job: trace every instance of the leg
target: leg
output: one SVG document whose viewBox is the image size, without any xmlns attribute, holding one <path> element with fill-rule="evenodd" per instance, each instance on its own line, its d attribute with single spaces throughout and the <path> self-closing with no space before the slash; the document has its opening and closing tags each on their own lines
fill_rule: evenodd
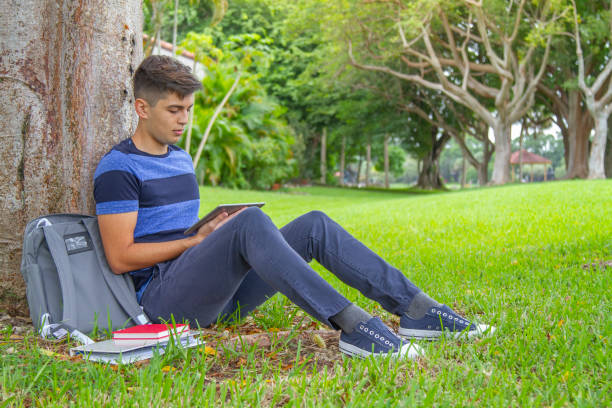
<svg viewBox="0 0 612 408">
<path fill-rule="evenodd" d="M 319 320 L 333 327 L 328 318 L 346 308 L 350 303 L 314 271 L 288 244 L 269 218 L 257 208 L 249 208 L 209 236 L 200 244 L 188 250 L 175 260 L 160 265 L 158 274 L 151 282 L 143 296 L 142 303 L 148 316 L 168 319 L 171 313 L 179 319 L 197 320 L 202 327 L 214 322 L 219 314 L 224 311 L 239 289 L 249 270 L 253 268 L 263 282 L 287 296 L 294 303 Z"/>
<path fill-rule="evenodd" d="M 440 336 L 445 331 L 450 331 L 454 336 L 465 331 L 471 337 L 493 332 L 496 328 L 481 324 L 474 324 L 429 297 L 406 278 L 402 273 L 366 247 L 321 211 L 313 211 L 298 218 L 280 230 L 289 244 L 308 262 L 314 258 L 345 283 L 358 289 L 364 295 L 378 302 L 388 311 L 400 316 L 400 335 L 413 338 L 431 338 Z"/>
<path fill-rule="evenodd" d="M 218 315 L 218 319 L 225 319 L 232 318 L 234 314 L 238 314 L 235 318 L 241 318 L 250 314 L 253 310 L 275 294 L 278 291 L 262 280 L 252 268 L 247 273 L 244 279 L 230 300 Z"/>
<path fill-rule="evenodd" d="M 281 233 L 292 248 L 308 262 L 315 259 L 345 283 L 359 290 L 363 295 L 376 301 L 387 310 L 392 313 L 400 315 L 407 311 L 416 295 L 422 292 L 399 271 L 360 242 L 325 214 L 319 211 L 312 211 L 291 222 L 281 229 Z"/>
</svg>

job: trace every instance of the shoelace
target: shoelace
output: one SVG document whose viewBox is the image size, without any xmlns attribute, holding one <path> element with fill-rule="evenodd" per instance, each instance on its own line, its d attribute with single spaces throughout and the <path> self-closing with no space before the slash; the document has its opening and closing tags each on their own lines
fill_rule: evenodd
<svg viewBox="0 0 612 408">
<path fill-rule="evenodd" d="M 466 326 L 472 325 L 471 324 L 471 322 L 453 313 L 447 312 L 443 310 L 439 310 L 433 307 L 430 311 L 440 317 L 443 321 L 455 324 L 460 324 Z"/>
<path fill-rule="evenodd" d="M 385 345 L 390 346 L 394 346 L 394 343 L 385 338 L 383 335 L 380 335 L 376 332 L 367 327 L 366 325 L 360 324 L 359 329 L 367 334 L 371 337 L 375 337 L 373 338 L 378 339 L 383 342 L 384 342 Z"/>
</svg>

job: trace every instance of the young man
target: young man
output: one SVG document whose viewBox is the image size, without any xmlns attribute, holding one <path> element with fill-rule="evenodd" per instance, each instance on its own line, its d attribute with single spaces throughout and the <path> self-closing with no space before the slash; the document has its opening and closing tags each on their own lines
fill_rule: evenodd
<svg viewBox="0 0 612 408">
<path fill-rule="evenodd" d="M 392 354 L 414 358 L 421 350 L 416 344 L 401 339 L 378 319 L 351 303 L 316 273 L 307 263 L 314 258 L 344 282 L 400 317 L 399 334 L 406 338 L 435 338 L 443 334 L 474 336 L 493 329 L 483 325 L 475 325 L 429 297 L 408 280 L 404 275 L 362 244 L 322 212 L 314 211 L 297 218 L 279 230 L 259 208 L 248 208 L 232 215 L 222 214 L 186 238 L 182 232 L 198 220 L 199 198 L 198 187 L 189 155 L 174 145 L 180 138 L 194 102 L 194 93 L 202 87 L 188 68 L 169 57 L 153 56 L 144 60 L 135 73 L 134 82 L 135 108 L 140 120 L 134 135 L 115 146 L 100 162 L 94 176 L 94 192 L 101 235 L 109 264 L 116 274 L 130 273 L 134 279 L 138 300 L 150 318 L 165 320 L 173 318 L 207 326 L 238 311 L 243 317 L 278 291 L 318 320 L 336 329 L 341 329 L 340 348 L 344 353 L 360 356 Z"/>
</svg>

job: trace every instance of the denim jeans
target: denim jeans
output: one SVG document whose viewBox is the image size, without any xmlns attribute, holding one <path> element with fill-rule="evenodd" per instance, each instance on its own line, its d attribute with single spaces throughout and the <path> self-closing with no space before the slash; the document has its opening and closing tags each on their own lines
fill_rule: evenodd
<svg viewBox="0 0 612 408">
<path fill-rule="evenodd" d="M 281 293 L 316 319 L 332 327 L 337 328 L 329 319 L 351 303 L 308 265 L 313 258 L 348 285 L 358 289 L 363 295 L 376 301 L 388 311 L 399 315 L 406 311 L 412 299 L 420 290 L 399 271 L 365 246 L 322 212 L 314 211 L 297 218 L 279 230 L 265 213 L 258 208 L 253 207 L 245 210 L 211 234 L 199 244 L 189 249 L 175 259 L 156 265 L 153 278 L 144 292 L 141 302 L 149 318 L 168 320 L 172 314 L 177 321 L 188 320 L 203 327 L 210 325 L 220 317 L 231 315 L 240 306 L 240 316 L 245 316 L 277 292 Z"/>
</svg>

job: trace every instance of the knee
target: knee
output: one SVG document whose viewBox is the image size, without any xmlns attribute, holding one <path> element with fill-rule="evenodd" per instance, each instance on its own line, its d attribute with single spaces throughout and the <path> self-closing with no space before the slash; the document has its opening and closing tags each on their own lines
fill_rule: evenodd
<svg viewBox="0 0 612 408">
<path fill-rule="evenodd" d="M 258 207 L 248 207 L 239 215 L 242 220 L 242 222 L 258 224 L 267 223 L 271 222 L 270 218 Z"/>
<path fill-rule="evenodd" d="M 314 210 L 304 214 L 304 216 L 303 217 L 310 220 L 315 221 L 325 221 L 329 220 L 329 217 L 323 212 L 318 210 Z"/>
</svg>

